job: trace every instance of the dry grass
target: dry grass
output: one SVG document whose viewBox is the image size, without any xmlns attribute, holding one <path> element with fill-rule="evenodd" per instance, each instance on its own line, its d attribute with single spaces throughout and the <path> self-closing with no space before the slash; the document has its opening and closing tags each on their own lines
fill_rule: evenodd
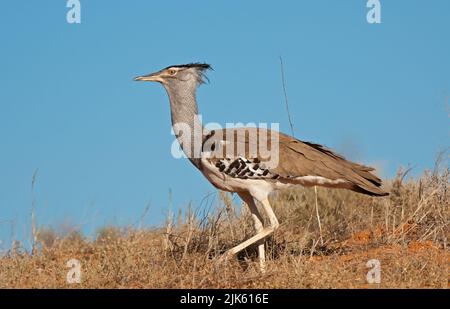
<svg viewBox="0 0 450 309">
<path fill-rule="evenodd" d="M 239 207 L 229 194 L 221 193 L 215 202 L 210 198 L 208 207 L 203 206 L 196 211 L 190 209 L 184 216 L 170 217 L 165 228 L 148 230 L 124 229 L 107 227 L 99 231 L 95 240 L 90 241 L 76 232 L 61 238 L 51 229 L 40 229 L 37 236 L 39 247 L 34 255 L 16 247 L 0 259 L 0 288 L 63 288 L 70 287 L 93 288 L 375 288 L 379 287 L 394 288 L 448 288 L 450 257 L 448 247 L 450 210 L 449 205 L 449 171 L 447 167 L 442 171 L 428 172 L 419 178 L 406 180 L 402 172 L 387 185 L 391 187 L 391 196 L 384 198 L 373 198 L 342 190 L 329 190 L 319 187 L 317 197 L 313 189 L 301 189 L 284 192 L 272 197 L 272 203 L 281 223 L 280 229 L 267 242 L 269 258 L 266 275 L 258 271 L 255 248 L 249 249 L 227 263 L 218 263 L 218 257 L 227 249 L 253 235 L 251 219 L 246 207 Z M 368 284 L 366 280 L 366 262 L 371 259 L 378 259 L 381 264 L 381 284 Z M 69 285 L 66 281 L 67 261 L 74 258 L 81 262 L 81 283 Z M 316 197 L 321 225 L 320 233 L 315 205 Z"/>
</svg>

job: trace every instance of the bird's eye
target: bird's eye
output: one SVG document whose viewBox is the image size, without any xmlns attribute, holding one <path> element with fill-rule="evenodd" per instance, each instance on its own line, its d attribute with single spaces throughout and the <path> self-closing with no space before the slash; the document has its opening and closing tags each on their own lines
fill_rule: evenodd
<svg viewBox="0 0 450 309">
<path fill-rule="evenodd" d="M 177 70 L 172 69 L 168 71 L 170 75 L 175 75 L 176 71 Z"/>
</svg>

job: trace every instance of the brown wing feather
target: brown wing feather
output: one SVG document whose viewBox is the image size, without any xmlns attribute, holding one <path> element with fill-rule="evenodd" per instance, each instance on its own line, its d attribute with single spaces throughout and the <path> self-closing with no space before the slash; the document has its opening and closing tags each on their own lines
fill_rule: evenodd
<svg viewBox="0 0 450 309">
<path fill-rule="evenodd" d="M 296 177 L 309 176 L 318 176 L 332 180 L 342 179 L 347 181 L 354 185 L 350 189 L 361 193 L 380 196 L 389 194 L 380 188 L 382 181 L 375 175 L 371 172 L 375 169 L 346 160 L 343 156 L 337 154 L 321 145 L 308 142 L 304 142 L 279 132 L 278 138 L 279 152 L 278 165 L 266 167 L 272 175 L 279 175 L 278 181 L 290 181 Z M 256 158 L 264 163 L 269 161 L 259 151 L 259 143 L 265 135 L 269 143 L 269 149 L 275 141 L 271 139 L 277 132 L 269 130 L 256 128 L 237 128 L 233 129 L 218 130 L 213 132 L 204 140 L 204 145 L 214 145 L 215 157 L 210 159 L 213 163 L 225 158 L 233 159 L 240 156 L 250 160 Z M 222 140 L 229 141 L 223 144 Z"/>
</svg>

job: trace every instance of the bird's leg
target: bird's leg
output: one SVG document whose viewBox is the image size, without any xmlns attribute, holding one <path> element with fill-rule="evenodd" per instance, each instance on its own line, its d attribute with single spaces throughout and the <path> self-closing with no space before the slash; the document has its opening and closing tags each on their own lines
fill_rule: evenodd
<svg viewBox="0 0 450 309">
<path fill-rule="evenodd" d="M 255 232 L 260 233 L 263 229 L 263 219 L 258 210 L 254 200 L 252 196 L 250 194 L 246 193 L 239 193 L 239 195 L 243 201 L 247 204 L 251 212 L 254 223 Z M 258 253 L 260 268 L 263 273 L 265 270 L 265 250 L 264 246 L 265 240 L 263 239 L 257 242 L 258 248 Z"/>
<path fill-rule="evenodd" d="M 241 251 L 251 245 L 265 238 L 274 232 L 278 228 L 279 224 L 277 219 L 272 209 L 268 200 L 264 199 L 265 200 L 260 201 L 263 206 L 263 208 L 268 216 L 270 221 L 270 227 L 264 228 L 254 236 L 240 244 L 227 251 L 226 256 L 231 256 Z"/>
<path fill-rule="evenodd" d="M 279 227 L 279 223 L 277 218 L 276 217 L 270 204 L 268 199 L 267 198 L 263 200 L 262 199 L 261 203 L 266 213 L 269 218 L 270 223 L 270 227 L 274 230 L 275 230 Z"/>
<path fill-rule="evenodd" d="M 275 230 L 271 228 L 263 228 L 262 231 L 238 245 L 228 250 L 226 254 L 227 256 L 231 256 L 234 255 L 243 250 L 249 246 L 263 239 L 269 235 Z"/>
</svg>

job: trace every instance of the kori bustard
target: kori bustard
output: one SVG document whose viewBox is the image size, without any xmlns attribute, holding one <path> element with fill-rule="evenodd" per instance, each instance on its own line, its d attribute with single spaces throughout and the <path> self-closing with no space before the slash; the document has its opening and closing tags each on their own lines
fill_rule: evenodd
<svg viewBox="0 0 450 309">
<path fill-rule="evenodd" d="M 371 172 L 373 168 L 351 162 L 321 145 L 302 141 L 282 133 L 260 128 L 238 128 L 206 131 L 200 122 L 196 98 L 196 88 L 207 79 L 205 72 L 212 67 L 208 64 L 193 63 L 182 65 L 174 65 L 148 75 L 136 77 L 136 81 L 158 82 L 166 89 L 170 104 L 172 125 L 182 150 L 197 169 L 218 189 L 236 193 L 249 207 L 254 223 L 256 235 L 227 251 L 225 257 L 231 256 L 253 244 L 257 244 L 261 271 L 265 270 L 265 256 L 264 239 L 278 228 L 279 224 L 267 197 L 273 191 L 295 185 L 310 186 L 322 186 L 334 188 L 342 188 L 373 196 L 384 196 L 389 194 L 381 189 L 381 180 Z M 264 226 L 262 217 L 256 205 L 260 204 L 269 220 L 268 226 Z"/>
</svg>

